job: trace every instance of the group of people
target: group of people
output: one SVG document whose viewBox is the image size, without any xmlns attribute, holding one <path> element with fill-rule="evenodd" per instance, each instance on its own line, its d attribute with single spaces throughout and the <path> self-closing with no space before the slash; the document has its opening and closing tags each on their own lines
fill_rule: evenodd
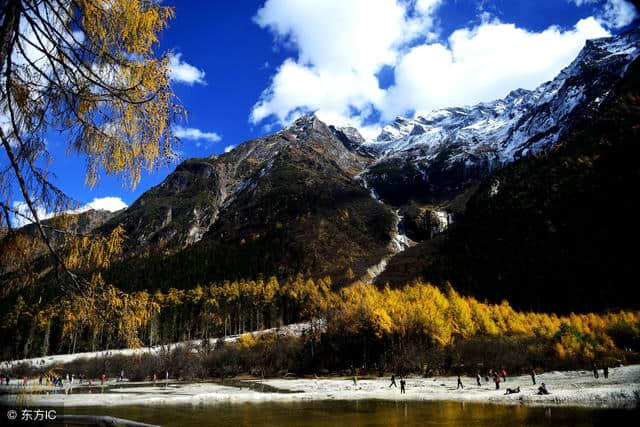
<svg viewBox="0 0 640 427">
<path fill-rule="evenodd" d="M 492 369 L 488 369 L 488 374 L 484 376 L 485 382 L 488 382 L 490 377 L 492 378 L 496 386 L 496 389 L 499 389 L 499 385 L 501 381 L 506 381 L 507 376 L 507 372 L 504 368 L 500 371 Z M 457 380 L 457 385 L 456 389 L 465 389 L 461 379 L 461 375 L 458 375 Z M 481 381 L 482 377 L 479 371 L 476 376 L 477 387 L 483 386 L 482 385 Z"/>
<path fill-rule="evenodd" d="M 55 375 L 41 373 L 38 378 L 38 383 L 40 386 L 44 385 L 48 386 L 51 385 L 59 387 L 64 387 L 65 384 L 75 384 L 77 380 L 80 384 L 84 384 L 85 380 L 89 386 L 93 385 L 93 382 L 91 378 L 86 378 L 84 374 L 82 374 L 77 377 L 73 374 L 69 373 L 62 375 L 55 374 Z M 0 384 L 4 384 L 9 385 L 10 377 L 4 374 L 0 376 Z M 107 376 L 103 373 L 99 378 L 102 386 L 107 380 Z M 25 386 L 28 384 L 29 378 L 25 375 L 22 379 L 22 385 Z"/>
<path fill-rule="evenodd" d="M 64 385 L 65 379 L 61 376 L 54 376 L 52 377 L 46 377 L 46 379 L 47 383 L 51 382 L 54 386 L 63 387 L 64 387 Z M 43 385 L 43 377 L 42 374 L 39 378 L 39 385 Z M 67 373 L 67 382 L 69 382 L 69 376 Z"/>
<path fill-rule="evenodd" d="M 497 390 L 499 390 L 501 381 L 507 382 L 507 372 L 504 368 L 499 371 L 494 369 L 489 369 L 484 378 L 485 382 L 489 382 L 489 378 L 492 378 Z M 521 393 L 520 386 L 513 388 L 507 388 L 505 394 L 505 395 Z M 550 394 L 544 382 L 538 388 L 538 394 Z M 461 389 L 465 389 L 460 375 L 457 375 L 457 383 L 456 390 Z M 530 373 L 532 384 L 536 386 L 536 375 L 535 370 L 532 369 Z M 482 384 L 481 380 L 482 378 L 480 372 L 477 372 L 476 378 L 477 386 L 481 388 Z M 608 376 L 608 368 L 605 367 L 605 376 Z M 594 367 L 594 372 L 597 379 L 597 372 Z"/>
<path fill-rule="evenodd" d="M 401 377 L 400 382 L 400 390 L 401 394 L 406 394 L 406 381 L 405 379 Z M 392 374 L 391 379 L 391 383 L 388 388 L 392 387 L 392 386 L 397 388 L 396 379 L 394 374 Z"/>
<path fill-rule="evenodd" d="M 500 382 L 502 381 L 506 382 L 507 378 L 507 371 L 503 368 L 499 371 L 495 369 L 490 368 L 484 378 L 487 383 L 491 377 L 498 391 L 500 387 Z M 476 376 L 477 385 L 481 387 L 481 376 L 479 371 Z M 458 376 L 458 387 L 462 387 L 460 376 Z"/>
<path fill-rule="evenodd" d="M 46 381 L 47 385 L 51 382 L 54 385 L 60 386 L 64 386 L 65 382 L 69 384 L 76 384 L 76 378 L 75 374 L 68 373 L 64 376 L 46 376 L 41 374 L 39 378 L 39 385 L 43 385 L 43 382 Z M 90 386 L 93 383 L 91 378 L 86 379 L 85 374 L 80 374 L 77 378 L 79 384 L 84 384 L 85 378 Z"/>
<path fill-rule="evenodd" d="M 67 373 L 64 375 L 47 375 L 43 373 L 39 374 L 38 382 L 39 385 L 52 385 L 62 387 L 66 384 L 73 384 L 79 379 L 79 384 L 83 384 L 86 380 L 89 386 L 93 385 L 92 379 L 86 377 L 82 374 L 77 377 L 73 374 Z M 9 385 L 10 379 L 9 375 L 0 374 L 0 385 L 4 384 Z M 104 385 L 108 380 L 108 376 L 103 372 L 99 377 L 100 385 Z M 118 382 L 125 381 L 124 369 L 123 371 L 122 369 L 117 379 Z M 155 386 L 159 376 L 154 372 L 152 375 L 152 380 Z M 168 383 L 169 377 L 169 371 L 164 372 L 165 382 Z M 28 377 L 23 377 L 23 385 L 27 385 Z"/>
</svg>

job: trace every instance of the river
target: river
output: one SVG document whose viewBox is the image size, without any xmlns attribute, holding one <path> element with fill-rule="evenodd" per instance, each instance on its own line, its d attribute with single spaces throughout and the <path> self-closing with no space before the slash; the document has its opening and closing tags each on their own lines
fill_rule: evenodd
<svg viewBox="0 0 640 427">
<path fill-rule="evenodd" d="M 427 402 L 363 400 L 359 401 L 316 401 L 245 403 L 221 403 L 212 405 L 83 407 L 65 409 L 64 414 L 93 415 L 106 415 L 165 426 L 247 426 L 251 425 L 272 426 L 413 426 L 424 425 L 513 427 L 518 426 L 614 426 L 635 425 L 640 414 L 639 410 L 605 409 L 591 409 L 572 407 L 536 407 L 454 402 Z"/>
</svg>

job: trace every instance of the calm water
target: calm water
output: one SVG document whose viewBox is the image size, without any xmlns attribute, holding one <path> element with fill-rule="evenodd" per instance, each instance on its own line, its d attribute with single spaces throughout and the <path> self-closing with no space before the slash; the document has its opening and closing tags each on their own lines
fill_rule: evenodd
<svg viewBox="0 0 640 427">
<path fill-rule="evenodd" d="M 602 426 L 614 427 L 638 424 L 639 410 L 621 410 L 554 407 L 550 408 L 461 403 L 457 402 L 394 402 L 369 400 L 365 401 L 318 401 L 314 402 L 222 404 L 201 406 L 132 407 L 96 408 L 66 408 L 65 414 L 107 415 L 166 426 L 250 426 L 254 425 L 275 426 L 420 426 L 424 425 L 513 427 L 518 426 Z"/>
</svg>

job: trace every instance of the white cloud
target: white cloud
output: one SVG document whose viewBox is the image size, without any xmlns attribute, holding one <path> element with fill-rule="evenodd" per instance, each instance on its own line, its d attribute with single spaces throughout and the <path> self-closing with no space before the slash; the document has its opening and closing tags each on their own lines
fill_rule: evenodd
<svg viewBox="0 0 640 427">
<path fill-rule="evenodd" d="M 12 207 L 17 213 L 13 213 L 12 225 L 15 227 L 21 227 L 31 223 L 33 219 L 31 212 L 25 202 L 13 202 Z M 35 209 L 39 219 L 41 220 L 49 218 L 53 216 L 53 213 L 48 213 L 45 209 L 41 207 L 36 205 Z"/>
<path fill-rule="evenodd" d="M 302 112 L 312 110 L 322 114 L 333 114 L 358 123 L 372 111 L 371 106 L 381 101 L 385 92 L 380 89 L 375 75 L 382 66 L 395 64 L 402 44 L 420 35 L 428 35 L 432 27 L 431 14 L 441 0 L 417 0 L 409 11 L 407 4 L 394 0 L 381 0 L 373 2 L 369 0 L 311 0 L 303 2 L 295 0 L 268 0 L 254 18 L 257 24 L 272 31 L 279 43 L 295 46 L 298 51 L 298 59 L 288 58 L 278 69 L 269 88 L 265 91 L 251 113 L 251 122 L 257 123 L 274 114 L 280 123 L 286 123 Z M 358 110 L 358 114 L 352 114 L 354 108 Z"/>
<path fill-rule="evenodd" d="M 277 44 L 295 48 L 298 57 L 286 59 L 275 71 L 269 87 L 264 90 L 251 112 L 250 121 L 255 124 L 272 119 L 283 126 L 302 114 L 313 111 L 322 119 L 336 125 L 358 126 L 366 136 L 375 135 L 380 125 L 370 121 L 379 115 L 384 121 L 408 112 L 487 101 L 498 98 L 519 87 L 530 89 L 552 78 L 578 54 L 586 39 L 609 35 L 602 22 L 593 17 L 581 20 L 570 30 L 562 30 L 553 26 L 541 32 L 530 32 L 515 25 L 485 18 L 478 26 L 456 30 L 447 39 L 437 42 L 434 37 L 437 26 L 436 12 L 442 0 L 382 0 L 374 2 L 367 0 L 311 0 L 304 2 L 293 0 L 267 0 L 254 19 L 257 24 L 273 33 Z M 381 89 L 377 75 L 384 65 L 391 68 L 396 80 L 391 87 Z"/>
<path fill-rule="evenodd" d="M 224 148 L 224 153 L 228 153 L 229 152 L 235 148 L 235 145 L 229 145 Z"/>
<path fill-rule="evenodd" d="M 394 0 L 382 0 L 373 2 L 369 0 L 310 0 L 303 2 L 296 0 L 268 0 L 257 13 L 255 20 L 261 27 L 270 29 L 276 36 L 297 46 L 299 50 L 299 63 L 320 66 L 324 68 L 342 70 L 347 62 L 356 71 L 373 71 L 383 64 L 393 61 L 395 52 L 392 46 L 402 37 L 405 9 Z"/>
<path fill-rule="evenodd" d="M 119 197 L 108 196 L 101 198 L 94 198 L 93 201 L 80 208 L 77 212 L 82 212 L 93 209 L 94 210 L 105 210 L 111 212 L 115 212 L 127 208 L 127 204 Z"/>
<path fill-rule="evenodd" d="M 578 7 L 589 4 L 593 5 L 597 4 L 602 7 L 602 11 L 598 14 L 597 19 L 606 27 L 615 29 L 624 27 L 632 23 L 637 16 L 636 8 L 627 0 L 567 0 L 573 3 Z"/>
<path fill-rule="evenodd" d="M 475 28 L 457 30 L 448 38 L 448 47 L 441 43 L 416 46 L 403 56 L 395 69 L 395 84 L 388 89 L 381 110 L 385 119 L 392 119 L 396 114 L 411 110 L 425 112 L 442 107 L 464 105 L 501 98 L 515 88 L 533 89 L 542 82 L 552 79 L 559 71 L 573 60 L 583 46 L 586 39 L 605 36 L 609 33 L 592 17 L 578 22 L 573 29 L 566 31 L 551 27 L 539 33 L 526 31 L 512 24 L 506 24 L 496 21 L 484 23 Z"/>
<path fill-rule="evenodd" d="M 603 18 L 604 22 L 609 26 L 613 28 L 621 28 L 632 23 L 637 16 L 635 7 L 626 0 L 608 0 L 604 7 Z"/>
<path fill-rule="evenodd" d="M 199 129 L 195 128 L 185 128 L 181 126 L 175 126 L 173 129 L 175 136 L 181 139 L 197 141 L 196 146 L 200 146 L 200 141 L 205 141 L 214 143 L 219 141 L 223 138 L 215 132 L 204 132 Z"/>
<path fill-rule="evenodd" d="M 108 196 L 101 198 L 95 198 L 90 202 L 76 209 L 66 211 L 67 213 L 76 214 L 92 210 L 102 210 L 111 212 L 115 212 L 127 208 L 127 204 L 119 197 Z M 20 214 L 14 214 L 12 222 L 14 227 L 21 227 L 33 222 L 33 217 L 25 202 L 17 201 L 12 203 L 12 208 Z M 49 212 L 43 207 L 36 204 L 35 207 L 37 215 L 40 220 L 48 219 L 54 216 L 55 212 Z"/>
<path fill-rule="evenodd" d="M 205 79 L 205 72 L 188 63 L 181 60 L 182 54 L 179 53 L 169 55 L 169 65 L 170 69 L 169 76 L 172 81 L 183 83 L 190 85 L 196 84 L 206 84 Z"/>
</svg>

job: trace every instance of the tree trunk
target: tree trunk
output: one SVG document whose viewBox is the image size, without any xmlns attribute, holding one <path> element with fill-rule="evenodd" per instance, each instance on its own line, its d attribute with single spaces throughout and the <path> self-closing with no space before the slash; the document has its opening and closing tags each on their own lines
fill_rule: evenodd
<svg viewBox="0 0 640 427">
<path fill-rule="evenodd" d="M 21 7 L 19 0 L 10 0 L 3 11 L 5 15 L 4 21 L 0 29 L 0 70 L 4 69 L 5 62 L 12 49 L 12 42 L 15 35 L 18 32 Z"/>
<path fill-rule="evenodd" d="M 44 356 L 48 355 L 50 342 L 51 321 L 48 321 L 46 327 L 42 345 L 41 350 L 41 355 Z"/>
<path fill-rule="evenodd" d="M 32 322 L 23 348 L 23 352 L 24 358 L 28 358 L 33 339 L 33 337 L 35 329 L 35 322 Z"/>
</svg>

